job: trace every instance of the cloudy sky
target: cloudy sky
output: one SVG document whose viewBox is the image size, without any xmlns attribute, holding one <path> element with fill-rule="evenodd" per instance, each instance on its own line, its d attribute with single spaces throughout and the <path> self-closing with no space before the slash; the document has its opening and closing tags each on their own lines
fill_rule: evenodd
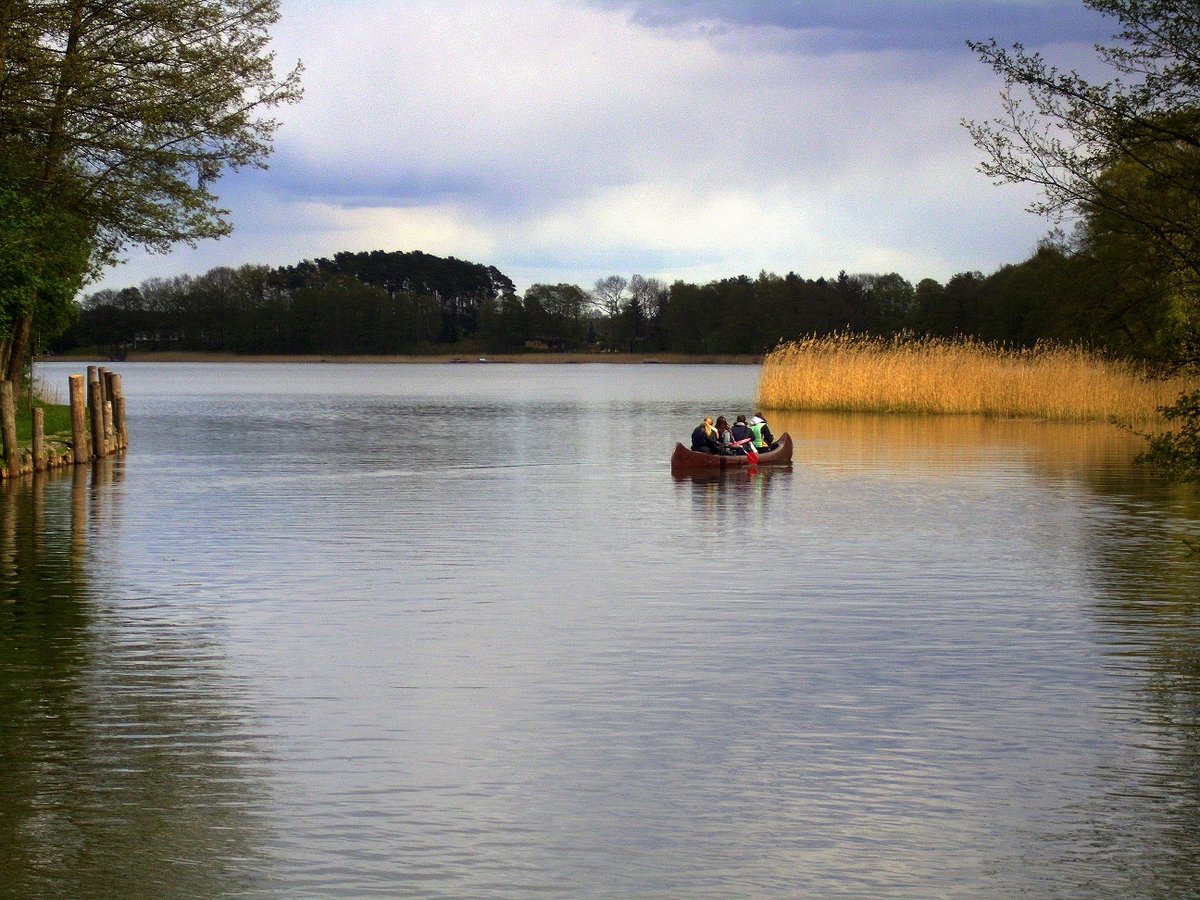
<svg viewBox="0 0 1200 900">
<path fill-rule="evenodd" d="M 1114 23 L 1083 8 L 1079 0 L 763 0 L 282 0 L 283 18 L 273 33 L 281 65 L 304 61 L 306 98 L 280 114 L 283 123 L 269 169 L 227 175 L 217 187 L 235 225 L 234 236 L 161 255 L 134 253 L 100 285 L 118 288 L 151 278 L 248 263 L 283 265 L 347 250 L 415 250 L 495 265 L 523 289 L 534 283 L 567 281 L 587 287 L 609 273 L 702 281 L 765 270 L 814 278 L 846 272 L 898 272 L 913 282 L 969 270 L 989 271 L 1026 257 L 1051 224 L 1023 211 L 1032 196 L 1025 188 L 994 185 L 976 169 L 980 158 L 960 121 L 997 115 L 999 81 L 963 43 L 967 38 L 1019 42 L 1069 66 L 1087 66 L 1094 43 L 1108 41 Z"/>
</svg>

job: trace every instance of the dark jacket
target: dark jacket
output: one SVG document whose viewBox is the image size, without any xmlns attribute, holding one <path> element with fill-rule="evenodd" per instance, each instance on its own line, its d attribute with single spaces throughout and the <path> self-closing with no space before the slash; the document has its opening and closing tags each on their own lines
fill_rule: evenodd
<svg viewBox="0 0 1200 900">
<path fill-rule="evenodd" d="M 735 442 L 745 441 L 752 438 L 752 434 L 747 424 L 738 422 L 733 425 L 731 431 L 732 437 Z"/>
<path fill-rule="evenodd" d="M 691 441 L 691 449 L 696 451 L 708 453 L 719 454 L 721 449 L 718 441 L 714 438 L 706 434 L 703 423 L 693 431 Z"/>
</svg>

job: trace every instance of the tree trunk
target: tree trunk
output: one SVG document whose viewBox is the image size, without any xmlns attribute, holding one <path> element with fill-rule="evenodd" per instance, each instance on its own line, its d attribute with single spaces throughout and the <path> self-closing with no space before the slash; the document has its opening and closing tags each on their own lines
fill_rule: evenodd
<svg viewBox="0 0 1200 900">
<path fill-rule="evenodd" d="M 63 161 L 67 143 L 65 129 L 67 109 L 71 93 L 77 82 L 80 50 L 80 42 L 83 30 L 83 0 L 75 0 L 72 6 L 71 21 L 63 51 L 49 124 L 44 154 L 43 185 L 50 185 Z"/>
<path fill-rule="evenodd" d="M 33 313 L 28 311 L 22 315 L 14 325 L 10 351 L 8 356 L 6 370 L 3 374 L 4 379 L 12 382 L 15 397 L 21 397 L 25 388 L 25 375 L 26 365 L 31 355 L 31 329 Z"/>
</svg>

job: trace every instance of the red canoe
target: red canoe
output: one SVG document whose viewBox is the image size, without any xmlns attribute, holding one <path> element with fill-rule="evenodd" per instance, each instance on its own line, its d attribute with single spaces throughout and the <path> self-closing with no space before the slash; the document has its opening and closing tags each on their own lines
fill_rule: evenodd
<svg viewBox="0 0 1200 900">
<path fill-rule="evenodd" d="M 710 454 L 694 451 L 678 443 L 671 459 L 672 471 L 711 470 L 750 465 L 751 458 L 746 455 L 735 455 L 729 456 Z M 785 432 L 780 436 L 773 449 L 758 454 L 757 465 L 773 465 L 790 464 L 793 452 L 793 444 L 789 434 Z"/>
</svg>

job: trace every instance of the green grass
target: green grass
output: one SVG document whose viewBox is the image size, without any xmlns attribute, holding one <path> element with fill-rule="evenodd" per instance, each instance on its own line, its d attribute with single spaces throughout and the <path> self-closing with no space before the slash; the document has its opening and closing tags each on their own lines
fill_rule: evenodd
<svg viewBox="0 0 1200 900">
<path fill-rule="evenodd" d="M 34 405 L 44 410 L 44 433 L 47 438 L 57 435 L 69 436 L 71 432 L 71 413 L 70 406 L 51 404 L 35 400 Z M 32 440 L 32 415 L 27 404 L 23 403 L 18 406 L 16 414 L 18 442 L 28 446 Z"/>
</svg>

